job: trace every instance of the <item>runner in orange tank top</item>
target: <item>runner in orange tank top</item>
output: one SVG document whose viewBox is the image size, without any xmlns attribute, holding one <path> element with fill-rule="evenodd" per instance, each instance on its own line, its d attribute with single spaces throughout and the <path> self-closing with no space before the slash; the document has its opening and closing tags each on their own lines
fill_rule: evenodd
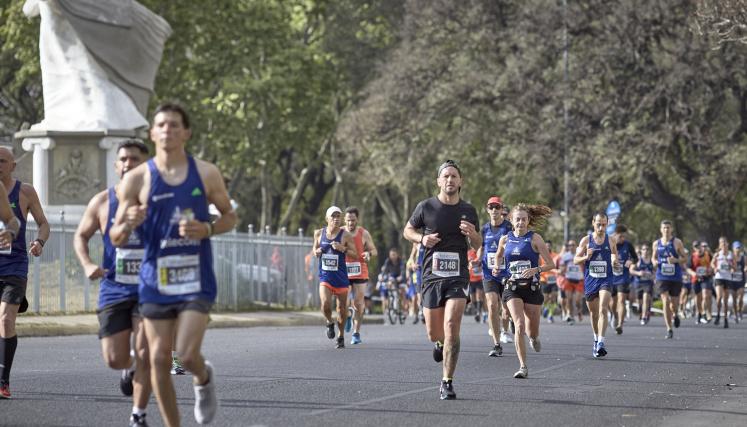
<svg viewBox="0 0 747 427">
<path fill-rule="evenodd" d="M 345 211 L 345 229 L 352 235 L 358 256 L 355 258 L 346 257 L 346 263 L 348 275 L 353 292 L 352 316 L 348 316 L 348 322 L 346 328 L 348 332 L 352 328 L 353 332 L 351 342 L 351 344 L 361 344 L 360 329 L 365 308 L 365 297 L 369 286 L 368 263 L 371 258 L 377 256 L 377 251 L 369 232 L 365 228 L 358 226 L 359 210 L 355 207 L 348 207 Z"/>
</svg>

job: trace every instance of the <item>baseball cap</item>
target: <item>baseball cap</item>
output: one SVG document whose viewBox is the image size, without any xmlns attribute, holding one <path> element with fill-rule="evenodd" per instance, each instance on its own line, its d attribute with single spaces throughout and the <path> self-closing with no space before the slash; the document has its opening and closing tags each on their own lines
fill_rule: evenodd
<svg viewBox="0 0 747 427">
<path fill-rule="evenodd" d="M 742 245 L 740 241 L 734 241 L 732 245 L 733 249 L 742 248 Z"/>
<path fill-rule="evenodd" d="M 495 204 L 502 205 L 503 205 L 502 199 L 498 196 L 491 196 L 488 200 L 486 204 L 487 205 Z"/>
<path fill-rule="evenodd" d="M 342 210 L 338 207 L 336 206 L 332 206 L 328 208 L 325 215 L 325 218 L 330 218 L 334 213 L 338 213 L 342 214 Z"/>
</svg>

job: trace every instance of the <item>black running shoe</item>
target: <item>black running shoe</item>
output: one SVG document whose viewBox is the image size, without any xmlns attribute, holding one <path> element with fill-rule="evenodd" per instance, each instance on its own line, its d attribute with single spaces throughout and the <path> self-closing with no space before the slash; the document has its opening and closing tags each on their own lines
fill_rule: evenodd
<svg viewBox="0 0 747 427">
<path fill-rule="evenodd" d="M 133 396 L 133 382 L 134 370 L 125 369 L 121 371 L 120 384 L 120 389 L 123 395 L 128 396 Z"/>
<path fill-rule="evenodd" d="M 674 316 L 674 326 L 675 328 L 679 328 L 680 324 L 680 320 L 679 316 Z"/>
<path fill-rule="evenodd" d="M 440 389 L 440 400 L 452 400 L 456 399 L 456 394 L 453 388 L 453 385 L 451 380 L 447 381 L 442 381 Z"/>
<path fill-rule="evenodd" d="M 622 326 L 619 326 L 615 328 L 616 334 L 621 335 L 623 333 L 623 329 Z"/>
<path fill-rule="evenodd" d="M 433 355 L 433 359 L 435 362 L 439 363 L 443 361 L 443 346 L 440 342 L 436 342 L 434 346 L 433 352 L 432 355 Z"/>
<path fill-rule="evenodd" d="M 717 315 L 715 318 L 714 325 L 719 325 L 720 323 L 720 315 Z"/>
<path fill-rule="evenodd" d="M 148 425 L 145 418 L 146 418 L 146 414 L 139 415 L 135 414 L 132 414 L 130 418 L 129 427 L 147 427 Z"/>
<path fill-rule="evenodd" d="M 339 338 L 338 336 L 336 343 L 336 347 L 337 349 L 341 349 L 345 347 L 344 338 L 345 337 L 341 336 Z"/>
<path fill-rule="evenodd" d="M 728 317 L 724 317 L 724 326 L 722 327 L 726 328 L 730 327 L 728 325 Z"/>
<path fill-rule="evenodd" d="M 497 357 L 501 356 L 503 351 L 501 345 L 499 344 L 495 344 L 493 349 L 489 352 L 489 356 L 492 357 Z"/>
<path fill-rule="evenodd" d="M 335 332 L 334 323 L 328 323 L 326 327 L 326 334 L 329 339 L 334 339 L 335 337 Z"/>
<path fill-rule="evenodd" d="M 673 330 L 669 329 L 667 332 L 666 339 L 673 339 Z"/>
</svg>

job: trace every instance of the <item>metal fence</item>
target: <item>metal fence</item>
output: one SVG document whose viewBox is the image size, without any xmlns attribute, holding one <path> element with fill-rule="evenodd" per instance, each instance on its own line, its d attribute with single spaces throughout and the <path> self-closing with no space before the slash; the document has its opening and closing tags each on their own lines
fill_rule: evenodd
<svg viewBox="0 0 747 427">
<path fill-rule="evenodd" d="M 215 310 L 239 310 L 261 306 L 288 307 L 318 306 L 318 299 L 316 269 L 307 267 L 308 262 L 315 266 L 309 256 L 313 239 L 303 236 L 300 229 L 298 236 L 286 235 L 283 230 L 279 235 L 270 235 L 268 231 L 256 234 L 250 226 L 246 233 L 236 231 L 211 238 L 218 291 Z M 38 313 L 71 313 L 92 311 L 96 309 L 98 300 L 99 282 L 88 280 L 74 252 L 73 239 L 77 224 L 66 224 L 61 216 L 59 223 L 51 225 L 51 234 L 41 257 L 30 256 L 27 296 L 30 311 Z M 89 242 L 89 251 L 94 262 L 101 264 L 103 249 L 101 237 L 98 232 Z M 27 230 L 27 241 L 33 240 L 36 233 L 36 225 L 30 220 Z"/>
</svg>

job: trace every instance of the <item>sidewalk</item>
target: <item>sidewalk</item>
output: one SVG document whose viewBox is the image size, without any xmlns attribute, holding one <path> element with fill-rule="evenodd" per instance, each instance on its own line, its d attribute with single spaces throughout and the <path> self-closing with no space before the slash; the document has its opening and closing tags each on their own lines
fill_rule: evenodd
<svg viewBox="0 0 747 427">
<path fill-rule="evenodd" d="M 320 312 L 304 311 L 258 311 L 254 312 L 234 312 L 211 313 L 208 328 L 256 327 L 261 326 L 324 326 L 324 318 Z M 19 315 L 16 324 L 17 333 L 19 337 L 35 337 L 69 335 L 97 334 L 99 326 L 96 314 L 82 314 L 78 315 L 35 315 L 31 316 Z M 364 324 L 384 324 L 383 315 L 368 315 L 364 317 Z"/>
</svg>

